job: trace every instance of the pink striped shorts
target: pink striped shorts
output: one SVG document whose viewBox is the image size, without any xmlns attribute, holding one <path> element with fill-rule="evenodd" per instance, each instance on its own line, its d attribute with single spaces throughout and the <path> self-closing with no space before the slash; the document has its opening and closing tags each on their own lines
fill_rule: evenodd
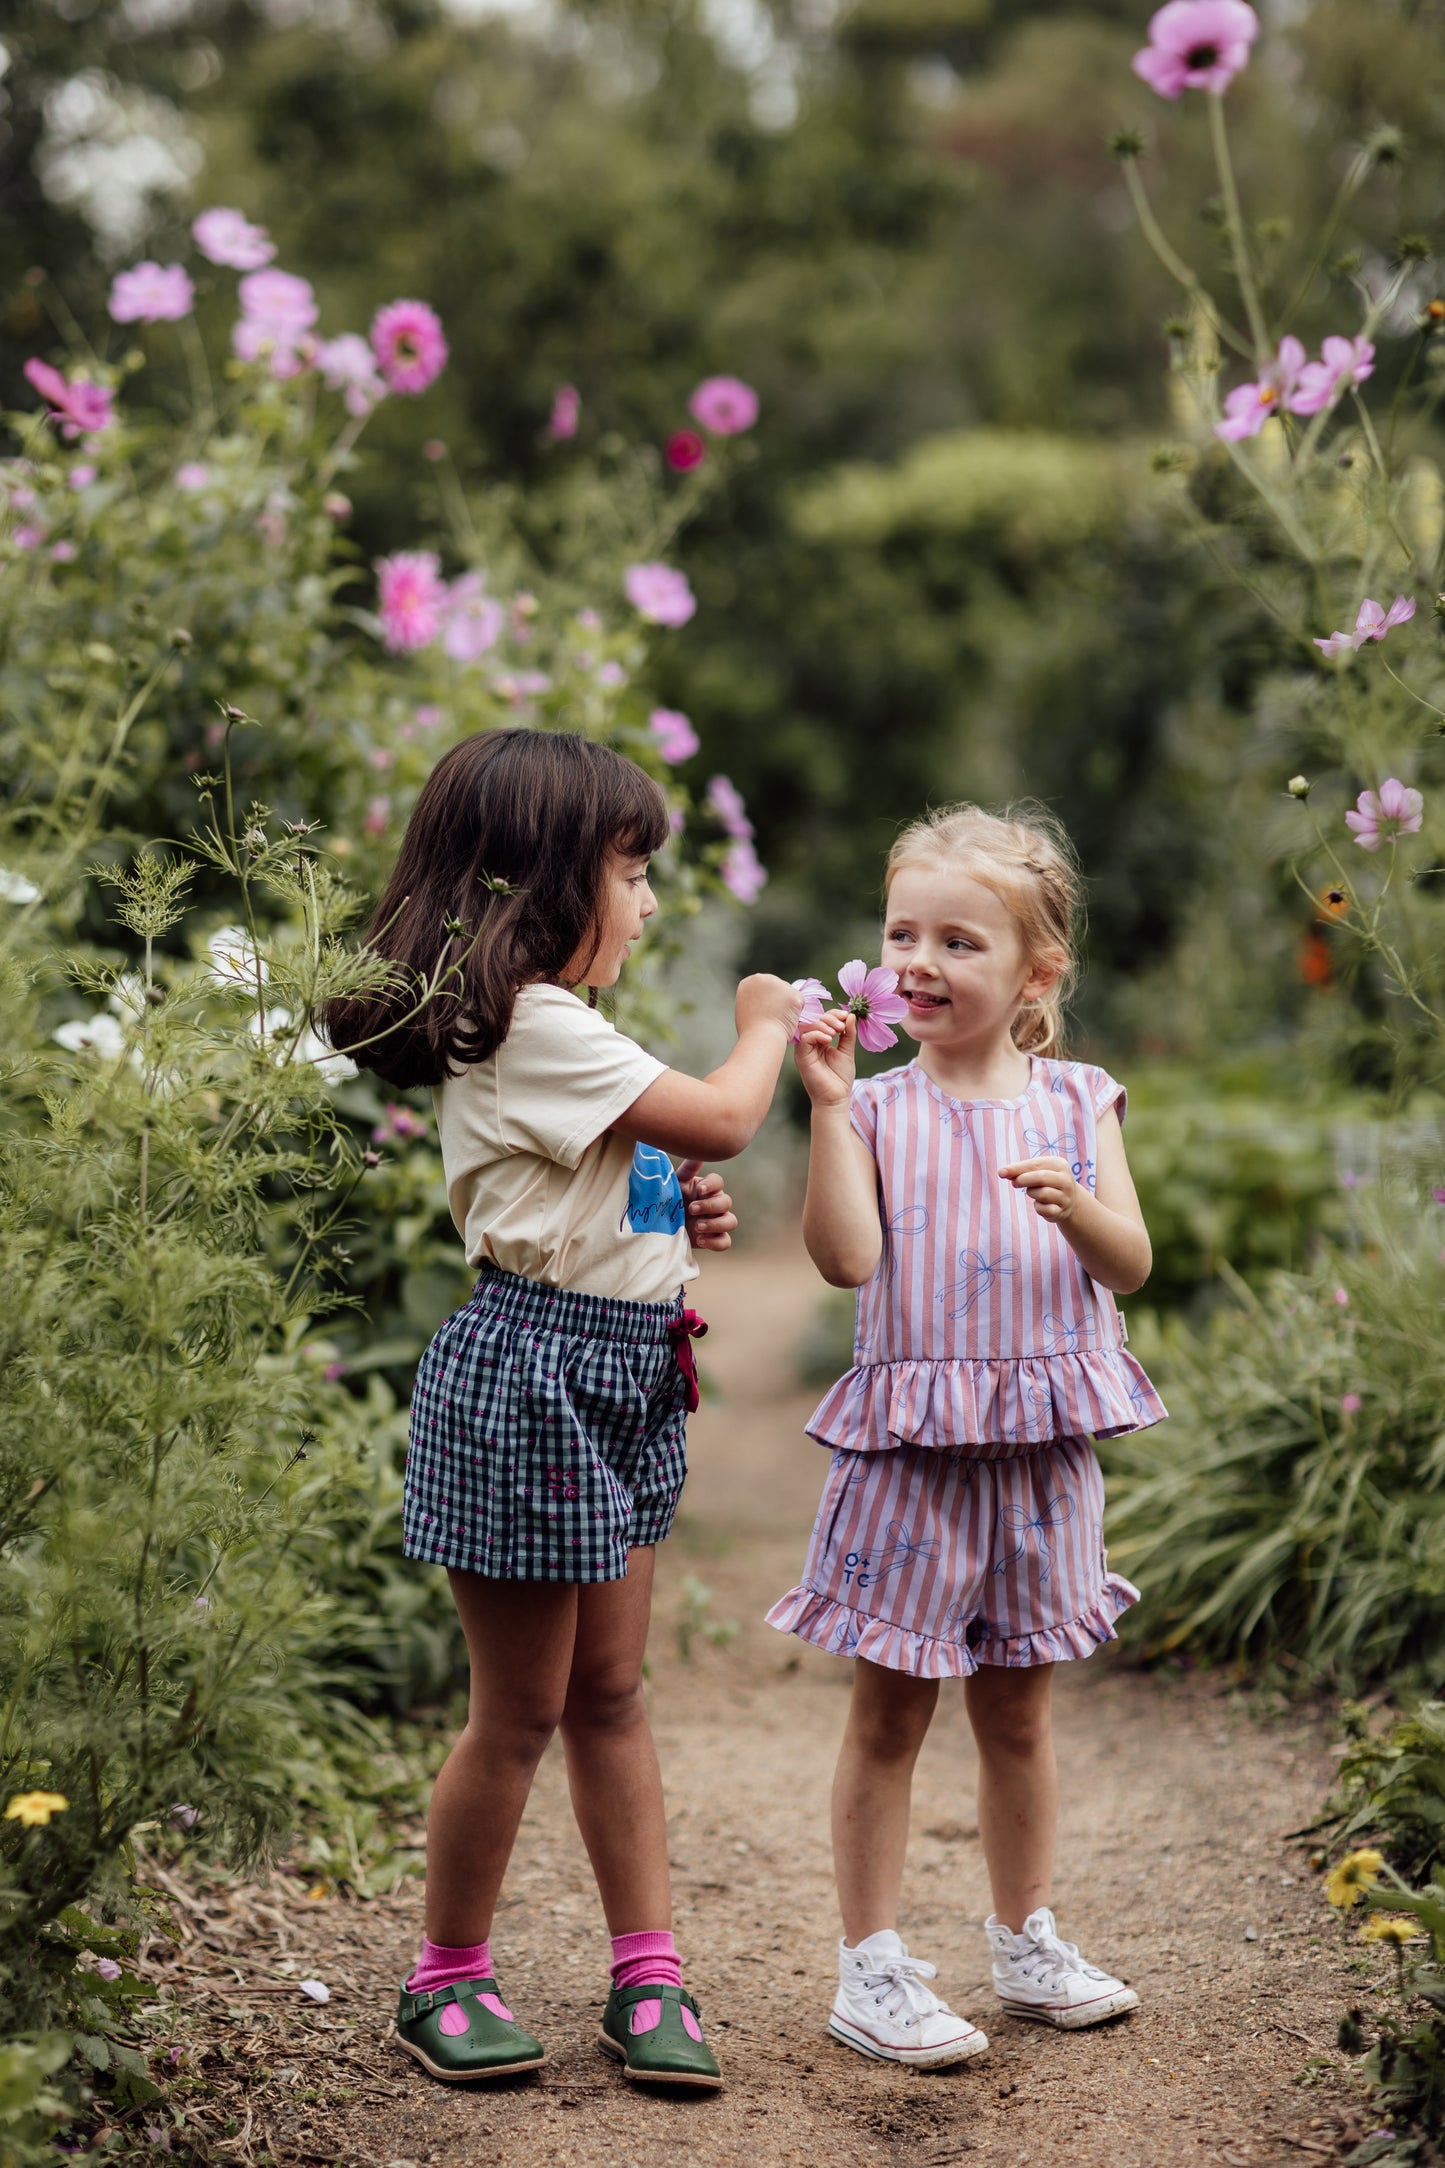
<svg viewBox="0 0 1445 2168">
<path fill-rule="evenodd" d="M 1015 1459 L 979 1459 L 970 1450 L 906 1445 L 884 1451 L 834 1450 L 800 1585 L 770 1609 L 767 1622 L 830 1652 L 856 1657 L 920 1677 L 967 1677 L 983 1665 L 1026 1667 L 1087 1656 L 1114 1635 L 1114 1620 L 1139 1597 L 1131 1583 L 1108 1571 L 1102 1536 L 1103 1480 L 1095 1449 L 1087 1439 L 1065 1437 Z"/>
</svg>

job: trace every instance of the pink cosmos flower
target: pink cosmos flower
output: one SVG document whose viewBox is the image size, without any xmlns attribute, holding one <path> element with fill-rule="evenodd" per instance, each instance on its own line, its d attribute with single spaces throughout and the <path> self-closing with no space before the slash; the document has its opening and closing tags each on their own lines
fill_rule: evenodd
<svg viewBox="0 0 1445 2168">
<path fill-rule="evenodd" d="M 395 754 L 387 747 L 376 747 L 371 750 L 369 757 L 370 764 L 379 772 L 389 772 L 395 765 Z"/>
<path fill-rule="evenodd" d="M 731 844 L 721 863 L 720 874 L 724 884 L 737 900 L 748 906 L 755 902 L 768 878 L 767 872 L 758 859 L 752 841 L 748 838 L 740 838 Z"/>
<path fill-rule="evenodd" d="M 54 544 L 51 549 L 50 554 L 53 561 L 59 563 L 66 563 L 74 560 L 77 554 L 76 545 L 68 539 L 62 539 Z"/>
<path fill-rule="evenodd" d="M 376 562 L 383 643 L 393 652 L 412 652 L 429 646 L 441 632 L 447 597 L 446 585 L 440 578 L 438 558 L 433 551 L 400 552 Z"/>
<path fill-rule="evenodd" d="M 623 666 L 615 660 L 609 659 L 600 664 L 596 673 L 598 684 L 608 690 L 619 690 L 628 682 L 627 673 Z"/>
<path fill-rule="evenodd" d="M 389 823 L 391 812 L 391 798 L 386 795 L 378 795 L 369 799 L 363 823 L 365 833 L 372 836 L 378 836 L 384 833 Z"/>
<path fill-rule="evenodd" d="M 724 775 L 715 775 L 710 779 L 706 788 L 706 799 L 726 833 L 735 840 L 751 839 L 756 831 L 747 815 L 743 798 L 729 778 Z"/>
<path fill-rule="evenodd" d="M 441 708 L 433 704 L 424 703 L 418 705 L 414 711 L 414 720 L 418 727 L 428 730 L 438 728 L 443 720 Z"/>
<path fill-rule="evenodd" d="M 374 317 L 369 336 L 380 372 L 391 392 L 415 396 L 427 389 L 446 365 L 449 350 L 439 317 L 426 303 L 403 298 L 384 307 Z"/>
<path fill-rule="evenodd" d="M 1356 808 L 1346 812 L 1344 818 L 1358 845 L 1370 851 L 1378 850 L 1383 841 L 1420 831 L 1423 818 L 1423 796 L 1418 790 L 1406 787 L 1395 777 L 1381 784 L 1378 794 L 1367 790 L 1359 794 Z"/>
<path fill-rule="evenodd" d="M 95 466 L 87 464 L 79 464 L 70 469 L 67 478 L 68 485 L 72 490 L 80 491 L 96 480 L 98 471 Z"/>
<path fill-rule="evenodd" d="M 1292 412 L 1302 415 L 1314 415 L 1332 407 L 1345 391 L 1366 381 L 1373 374 L 1375 349 L 1372 343 L 1361 337 L 1352 339 L 1336 335 L 1324 339 L 1321 361 L 1306 364 L 1299 374 L 1298 382 L 1288 402 Z"/>
<path fill-rule="evenodd" d="M 207 488 L 210 479 L 209 470 L 202 462 L 186 462 L 178 469 L 175 478 L 178 488 L 188 492 L 196 492 Z"/>
<path fill-rule="evenodd" d="M 1171 0 L 1150 19 L 1148 45 L 1133 56 L 1132 70 L 1167 100 L 1176 100 L 1186 88 L 1220 93 L 1248 62 L 1251 47 L 1260 29 L 1254 9 L 1242 0 Z"/>
<path fill-rule="evenodd" d="M 1348 1307 L 1350 1302 L 1348 1291 L 1342 1286 L 1338 1286 L 1334 1289 L 1332 1299 L 1339 1307 Z"/>
<path fill-rule="evenodd" d="M 323 495 L 322 504 L 323 513 L 334 522 L 340 523 L 350 517 L 353 508 L 351 501 L 343 492 L 331 491 Z"/>
<path fill-rule="evenodd" d="M 180 264 L 164 266 L 148 260 L 115 275 L 108 304 L 111 317 L 116 323 L 171 321 L 182 319 L 190 314 L 194 304 L 194 290 L 190 277 Z"/>
<path fill-rule="evenodd" d="M 1314 643 L 1328 657 L 1332 659 L 1342 653 L 1358 651 L 1367 640 L 1381 641 L 1395 627 L 1414 618 L 1416 607 L 1414 599 L 1399 594 L 1387 610 L 1371 598 L 1366 598 L 1359 608 L 1353 633 L 1337 630 L 1326 638 L 1315 637 Z"/>
<path fill-rule="evenodd" d="M 688 622 L 696 611 L 696 601 L 685 575 L 662 563 L 650 562 L 627 567 L 623 585 L 628 599 L 644 620 L 670 627 L 678 627 Z"/>
<path fill-rule="evenodd" d="M 32 551 L 38 547 L 44 538 L 41 527 L 26 523 L 16 527 L 13 531 L 11 539 L 16 548 L 26 552 Z"/>
<path fill-rule="evenodd" d="M 576 435 L 579 422 L 581 399 L 578 389 L 570 384 L 562 384 L 555 391 L 546 434 L 554 441 L 569 440 Z"/>
<path fill-rule="evenodd" d="M 868 968 L 862 959 L 855 959 L 842 966 L 838 972 L 839 984 L 847 998 L 846 1007 L 857 1020 L 857 1043 L 867 1051 L 878 1052 L 897 1044 L 897 1034 L 888 1027 L 908 1014 L 907 1003 L 897 994 L 898 974 L 888 967 Z"/>
<path fill-rule="evenodd" d="M 797 1028 L 792 1036 L 794 1044 L 799 1041 L 803 1027 L 820 1021 L 826 1010 L 834 1004 L 834 997 L 829 989 L 816 977 L 806 977 L 791 981 L 793 988 L 803 996 L 803 1005 L 799 1018 Z"/>
<path fill-rule="evenodd" d="M 446 589 L 442 635 L 443 648 L 451 659 L 462 664 L 472 664 L 496 645 L 505 621 L 505 612 L 502 604 L 486 592 L 483 573 L 472 571 L 461 575 Z"/>
<path fill-rule="evenodd" d="M 694 430 L 679 430 L 669 438 L 665 448 L 665 456 L 670 467 L 677 472 L 689 472 L 702 464 L 706 457 L 706 446 L 701 436 Z"/>
<path fill-rule="evenodd" d="M 308 361 L 315 345 L 310 335 L 319 315 L 313 288 L 306 280 L 277 269 L 259 269 L 242 278 L 237 289 L 243 315 L 232 328 L 232 349 L 242 361 L 267 360 L 272 376 L 286 380 L 298 374 Z"/>
<path fill-rule="evenodd" d="M 689 401 L 689 410 L 697 421 L 712 434 L 726 436 L 746 431 L 756 423 L 759 410 L 758 396 L 754 390 L 736 377 L 723 375 L 704 379 L 695 389 Z"/>
<path fill-rule="evenodd" d="M 423 1137 L 429 1132 L 426 1119 L 403 1104 L 387 1103 L 383 1120 L 372 1132 L 372 1141 L 379 1144 L 407 1141 Z"/>
<path fill-rule="evenodd" d="M 194 1828 L 200 1818 L 201 1809 L 185 1803 L 177 1803 L 170 1809 L 170 1820 L 178 1827 L 188 1831 Z"/>
<path fill-rule="evenodd" d="M 1363 1399 L 1358 1393 L 1348 1392 L 1341 1397 L 1340 1404 L 1340 1412 L 1347 1417 L 1359 1412 L 1363 1406 Z"/>
<path fill-rule="evenodd" d="M 328 389 L 343 392 L 346 409 L 357 418 L 368 415 L 386 394 L 386 386 L 377 368 L 376 359 L 371 347 L 358 333 L 345 333 L 318 345 L 315 360 Z"/>
<path fill-rule="evenodd" d="M 46 401 L 53 420 L 60 422 L 60 434 L 70 442 L 82 435 L 100 434 L 114 423 L 113 394 L 109 389 L 82 379 L 68 381 L 51 365 L 33 357 L 25 361 L 23 374 Z"/>
<path fill-rule="evenodd" d="M 244 271 L 257 270 L 270 263 L 275 253 L 275 247 L 264 230 L 248 221 L 240 211 L 232 208 L 215 207 L 202 212 L 193 223 L 192 234 L 200 253 L 212 263 Z"/>
<path fill-rule="evenodd" d="M 1257 435 L 1271 415 L 1288 402 L 1306 362 L 1306 349 L 1296 337 L 1287 336 L 1281 340 L 1276 358 L 1265 365 L 1258 380 L 1238 387 L 1226 396 L 1225 418 L 1215 425 L 1215 434 L 1227 441 L 1237 441 Z"/>
<path fill-rule="evenodd" d="M 1433 1186 L 1430 1191 L 1431 1201 L 1438 1205 L 1445 1206 L 1445 1186 Z"/>
<path fill-rule="evenodd" d="M 658 708 L 651 712 L 648 725 L 662 758 L 670 763 L 676 763 L 689 758 L 698 751 L 700 742 L 688 716 L 680 711 Z"/>
<path fill-rule="evenodd" d="M 96 1961 L 95 1969 L 99 1977 L 106 1982 L 112 1982 L 120 1978 L 122 1969 L 117 1962 L 109 1958 L 101 1958 Z"/>
</svg>

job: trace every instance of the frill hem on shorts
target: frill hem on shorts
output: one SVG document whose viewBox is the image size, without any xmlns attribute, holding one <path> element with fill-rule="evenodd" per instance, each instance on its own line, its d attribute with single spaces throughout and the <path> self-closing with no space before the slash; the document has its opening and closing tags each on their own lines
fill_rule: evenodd
<svg viewBox="0 0 1445 2168">
<path fill-rule="evenodd" d="M 1006 1636 L 985 1633 L 974 1642 L 947 1640 L 877 1619 L 800 1584 L 773 1605 L 765 1616 L 766 1623 L 828 1652 L 868 1660 L 885 1668 L 924 1678 L 968 1677 L 982 1667 L 1024 1668 L 1084 1658 L 1116 1636 L 1115 1621 L 1139 1599 L 1139 1591 L 1120 1575 L 1108 1574 L 1093 1600 L 1076 1619 L 1033 1634 Z"/>
<path fill-rule="evenodd" d="M 968 1440 L 968 1450 L 981 1457 L 1002 1457 L 1071 1436 L 1103 1438 L 1140 1430 L 1165 1419 L 1168 1412 L 1141 1366 L 1122 1344 L 1109 1347 L 1013 1358 L 918 1359 L 855 1365 L 824 1397 L 807 1423 L 808 1433 L 820 1443 L 858 1451 L 889 1450 L 903 1444 L 955 1449 Z M 990 1455 L 994 1444 L 1006 1450 Z"/>
</svg>

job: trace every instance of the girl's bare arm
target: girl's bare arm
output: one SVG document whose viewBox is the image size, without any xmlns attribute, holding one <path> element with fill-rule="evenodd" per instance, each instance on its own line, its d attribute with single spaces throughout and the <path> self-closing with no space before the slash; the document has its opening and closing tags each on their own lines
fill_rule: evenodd
<svg viewBox="0 0 1445 2168">
<path fill-rule="evenodd" d="M 851 1094 L 854 1072 L 856 1021 L 850 1016 L 833 1011 L 818 1024 L 804 1028 L 797 1047 L 797 1064 L 812 1105 L 809 1169 L 803 1217 L 804 1238 L 809 1254 L 823 1278 L 836 1287 L 857 1287 L 872 1277 L 882 1254 L 882 1228 L 878 1200 L 876 1167 L 871 1153 L 851 1125 Z"/>
<path fill-rule="evenodd" d="M 781 1067 L 801 1006 L 800 996 L 784 981 L 759 973 L 741 982 L 736 1000 L 737 1043 L 720 1067 L 701 1080 L 669 1068 L 611 1126 L 617 1134 L 686 1158 L 716 1161 L 735 1157 L 751 1143 L 771 1104 Z"/>
<path fill-rule="evenodd" d="M 1078 1183 L 1065 1160 L 1048 1155 L 1001 1168 L 1000 1175 L 1028 1193 L 1038 1215 L 1055 1223 L 1091 1278 L 1114 1293 L 1133 1293 L 1145 1284 L 1152 1266 L 1152 1250 L 1127 1161 L 1121 1127 L 1112 1108 L 1098 1118 L 1096 1184 L 1093 1192 Z"/>
</svg>

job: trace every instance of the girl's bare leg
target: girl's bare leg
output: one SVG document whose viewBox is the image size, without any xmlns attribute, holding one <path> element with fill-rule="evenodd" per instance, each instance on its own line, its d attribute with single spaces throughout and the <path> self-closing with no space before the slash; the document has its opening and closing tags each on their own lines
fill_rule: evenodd
<svg viewBox="0 0 1445 2168">
<path fill-rule="evenodd" d="M 985 1666 L 965 1682 L 966 1705 L 979 1753 L 978 1820 L 996 1916 L 1016 1934 L 1030 1913 L 1050 1901 L 1058 1791 L 1051 1723 L 1052 1665 L 1017 1669 Z"/>
<path fill-rule="evenodd" d="M 832 1820 L 834 1863 L 845 1939 L 852 1945 L 881 1929 L 896 1928 L 907 1842 L 913 1769 L 936 1706 L 939 1681 L 915 1678 L 859 1658 L 855 1669 L 849 1717 L 833 1783 Z"/>
<path fill-rule="evenodd" d="M 671 1903 L 663 1790 L 642 1688 L 642 1667 L 649 1623 L 654 1557 L 652 1546 L 631 1550 L 626 1579 L 579 1587 L 576 1640 L 561 1727 L 574 1812 L 596 1876 L 609 1931 L 613 1935 L 670 1929 Z"/>
<path fill-rule="evenodd" d="M 490 1933 L 495 1905 L 537 1765 L 562 1716 L 573 1655 L 579 1588 L 574 1584 L 503 1581 L 455 1570 L 449 1576 L 467 1643 L 471 1669 L 468 1721 L 436 1780 L 428 1821 L 425 1930 L 433 1942 L 458 1949 L 482 1942 Z"/>
</svg>

